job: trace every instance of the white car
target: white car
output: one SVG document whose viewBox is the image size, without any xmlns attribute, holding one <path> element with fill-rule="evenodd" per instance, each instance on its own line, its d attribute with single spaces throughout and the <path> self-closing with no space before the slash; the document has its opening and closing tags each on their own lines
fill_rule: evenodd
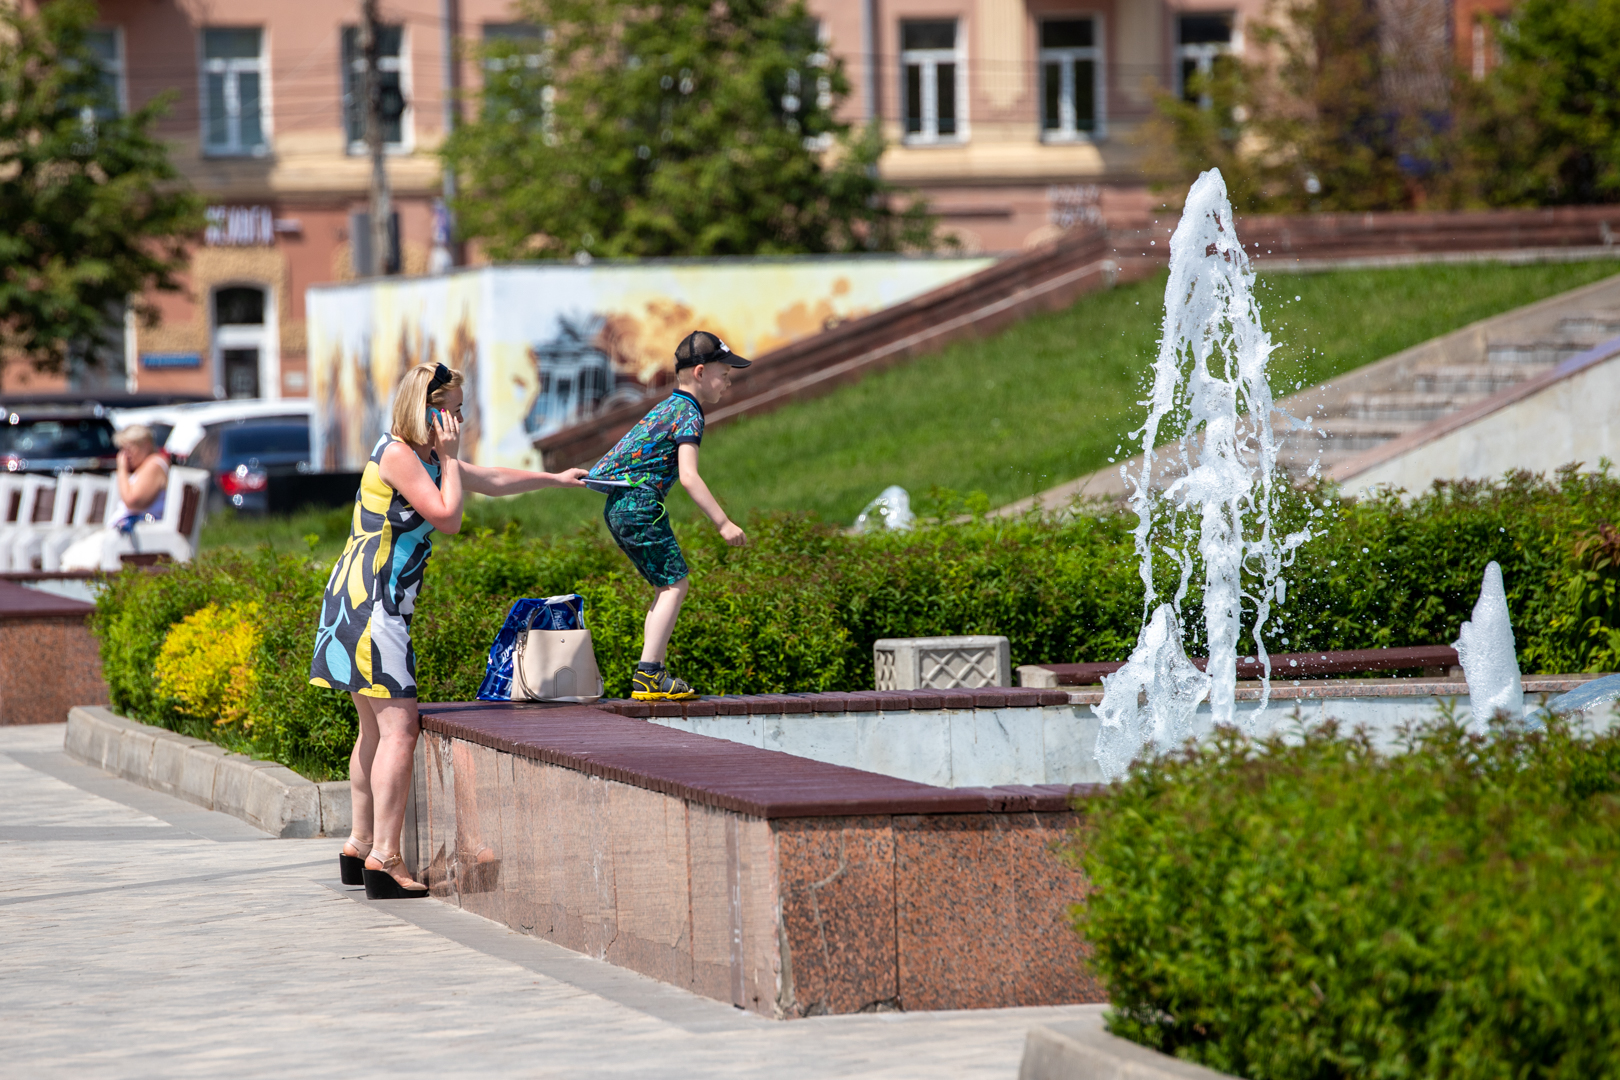
<svg viewBox="0 0 1620 1080">
<path fill-rule="evenodd" d="M 125 409 L 108 410 L 107 415 L 117 429 L 140 423 L 151 428 L 155 437 L 172 457 L 183 459 L 191 453 L 213 427 L 240 420 L 263 419 L 312 420 L 313 404 L 308 398 L 276 399 L 239 399 Z"/>
</svg>

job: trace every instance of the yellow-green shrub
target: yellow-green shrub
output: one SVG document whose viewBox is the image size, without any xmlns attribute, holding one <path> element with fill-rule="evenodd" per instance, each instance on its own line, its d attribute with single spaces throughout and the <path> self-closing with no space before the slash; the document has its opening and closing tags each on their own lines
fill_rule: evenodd
<svg viewBox="0 0 1620 1080">
<path fill-rule="evenodd" d="M 259 642 L 257 601 L 220 606 L 210 602 L 171 627 L 160 649 L 155 668 L 161 692 L 174 701 L 175 711 L 195 719 L 209 721 L 218 726 L 237 726 L 247 729 L 252 727 L 250 708 L 257 680 L 255 664 Z"/>
</svg>

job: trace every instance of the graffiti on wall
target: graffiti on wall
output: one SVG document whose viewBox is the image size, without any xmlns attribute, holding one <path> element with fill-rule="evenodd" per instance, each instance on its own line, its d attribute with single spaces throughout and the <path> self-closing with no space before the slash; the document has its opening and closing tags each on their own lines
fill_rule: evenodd
<svg viewBox="0 0 1620 1080">
<path fill-rule="evenodd" d="M 989 258 L 818 258 L 675 261 L 582 267 L 562 265 L 488 267 L 438 276 L 319 286 L 306 293 L 311 396 L 315 404 L 314 453 L 321 469 L 360 470 L 386 425 L 392 394 L 402 375 L 417 363 L 445 362 L 466 376 L 462 458 L 480 463 L 537 469 L 536 440 L 605 409 L 659 393 L 673 378 L 673 347 L 692 329 L 711 329 L 744 355 L 760 356 L 837 323 L 904 301 L 990 265 Z"/>
</svg>

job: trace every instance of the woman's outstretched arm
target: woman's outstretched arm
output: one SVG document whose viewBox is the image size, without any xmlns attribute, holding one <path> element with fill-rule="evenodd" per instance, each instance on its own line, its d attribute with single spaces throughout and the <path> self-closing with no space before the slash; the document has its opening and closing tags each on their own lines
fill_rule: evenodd
<svg viewBox="0 0 1620 1080">
<path fill-rule="evenodd" d="M 559 473 L 534 472 L 512 468 L 481 466 L 461 463 L 464 489 L 488 496 L 507 496 L 548 487 L 584 487 L 583 479 L 588 470 L 576 468 L 564 470 Z"/>
</svg>

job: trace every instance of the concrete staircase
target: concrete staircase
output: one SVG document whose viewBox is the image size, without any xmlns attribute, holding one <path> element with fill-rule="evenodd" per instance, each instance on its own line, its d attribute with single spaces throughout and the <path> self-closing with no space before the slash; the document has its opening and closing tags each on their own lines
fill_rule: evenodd
<svg viewBox="0 0 1620 1080">
<path fill-rule="evenodd" d="M 1620 336 L 1620 289 L 1600 281 L 1595 295 L 1575 301 L 1591 307 L 1568 314 L 1556 314 L 1548 327 L 1533 324 L 1549 321 L 1525 309 L 1477 326 L 1483 333 L 1466 333 L 1450 347 L 1433 348 L 1446 338 L 1417 347 L 1430 355 L 1382 368 L 1367 386 L 1318 400 L 1312 431 L 1294 431 L 1286 439 L 1280 462 L 1292 473 L 1302 476 L 1317 457 L 1324 474 L 1358 455 L 1538 375 L 1610 338 Z M 1547 302 L 1560 309 L 1567 307 L 1571 297 L 1556 297 Z"/>
<path fill-rule="evenodd" d="M 1472 324 L 1278 401 L 1279 410 L 1309 424 L 1285 431 L 1287 421 L 1276 421 L 1281 443 L 1279 464 L 1298 479 L 1306 476 L 1315 462 L 1320 475 L 1344 483 L 1363 470 L 1370 452 L 1529 381 L 1601 343 L 1620 336 L 1620 275 Z M 1028 510 L 1037 500 L 1049 510 L 1065 506 L 1075 497 L 1117 497 L 1126 493 L 1118 465 L 1111 466 L 1003 508 L 1000 513 L 1014 515 Z M 1139 469 L 1139 458 L 1129 463 L 1132 473 Z M 1174 473 L 1157 478 L 1168 482 Z"/>
</svg>

